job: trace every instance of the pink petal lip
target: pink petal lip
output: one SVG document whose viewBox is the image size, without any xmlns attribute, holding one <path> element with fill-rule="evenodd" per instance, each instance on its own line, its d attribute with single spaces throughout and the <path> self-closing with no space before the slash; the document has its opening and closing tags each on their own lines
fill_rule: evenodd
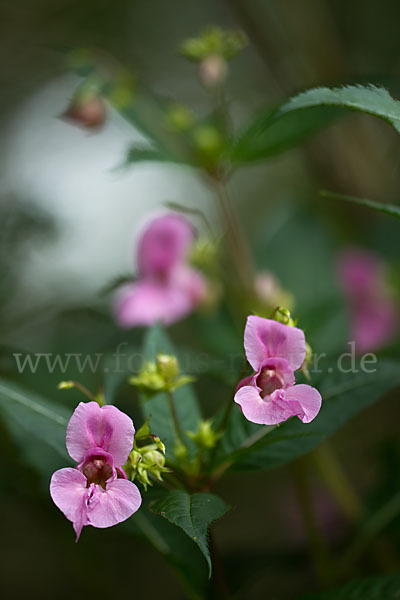
<svg viewBox="0 0 400 600">
<path fill-rule="evenodd" d="M 91 484 L 87 488 L 87 480 L 79 470 L 71 468 L 65 468 L 57 471 L 53 474 L 50 485 L 50 494 L 55 504 L 73 524 L 77 536 L 76 541 L 79 539 L 83 526 L 90 525 L 99 528 L 109 527 L 124 521 L 137 511 L 141 504 L 141 495 L 136 485 L 125 479 L 108 479 L 105 489 L 99 485 Z"/>
<path fill-rule="evenodd" d="M 286 359 L 293 370 L 300 368 L 304 361 L 306 352 L 305 338 L 303 331 L 295 327 L 291 327 L 270 319 L 266 319 L 253 315 L 248 317 L 245 330 L 244 339 L 244 343 L 247 359 L 255 371 L 258 371 L 267 358 L 281 358 Z"/>
<path fill-rule="evenodd" d="M 285 399 L 290 403 L 295 402 L 298 406 L 292 405 L 297 415 L 303 423 L 309 423 L 317 416 L 321 408 L 322 400 L 321 396 L 317 389 L 305 384 L 296 384 L 296 385 L 289 387 L 285 391 Z M 300 416 L 299 412 L 303 413 Z"/>
<path fill-rule="evenodd" d="M 84 460 L 86 453 L 94 448 L 100 448 L 112 455 L 115 467 L 123 466 L 133 445 L 134 429 L 133 423 L 129 416 L 122 412 L 114 406 L 108 405 L 100 407 L 97 402 L 79 403 L 72 416 L 67 427 L 66 444 L 69 455 L 79 464 Z"/>
<path fill-rule="evenodd" d="M 192 312 L 205 296 L 206 286 L 205 281 L 201 274 L 188 267 L 180 267 L 171 272 L 168 278 L 163 280 L 151 278 L 145 278 L 127 286 L 121 291 L 116 303 L 115 314 L 116 320 L 122 327 L 149 326 L 159 321 L 165 325 L 169 325 L 185 317 Z"/>
<path fill-rule="evenodd" d="M 321 407 L 321 397 L 318 391 L 310 386 L 302 384 L 289 386 L 284 389 L 274 391 L 271 395 L 263 399 L 260 394 L 260 390 L 255 386 L 245 386 L 241 388 L 236 392 L 234 400 L 241 406 L 244 416 L 250 421 L 259 424 L 270 425 L 274 425 L 282 422 L 293 416 L 296 416 L 305 423 L 308 423 L 316 417 Z"/>
<path fill-rule="evenodd" d="M 186 258 L 194 237 L 194 229 L 190 222 L 182 215 L 172 213 L 153 219 L 149 224 L 143 233 L 139 241 L 138 248 L 138 260 L 139 272 L 142 277 L 155 276 L 162 274 L 168 274 L 176 265 L 184 262 Z"/>
<path fill-rule="evenodd" d="M 58 508 L 62 511 L 66 518 L 72 522 L 77 536 L 76 541 L 78 541 L 82 529 L 87 523 L 86 505 L 89 491 L 87 487 L 87 482 L 86 478 L 79 470 L 72 468 L 64 468 L 55 472 L 51 478 L 50 487 L 50 493 L 53 501 Z"/>
<path fill-rule="evenodd" d="M 88 509 L 87 516 L 88 524 L 98 528 L 106 528 L 122 522 L 129 518 L 132 514 L 138 510 L 142 501 L 140 493 L 136 485 L 130 481 L 125 479 L 115 479 L 107 484 L 105 491 L 101 486 L 96 486 L 96 501 L 90 504 Z"/>
<path fill-rule="evenodd" d="M 172 213 L 152 220 L 143 233 L 138 243 L 138 261 L 139 279 L 134 283 L 126 285 L 119 293 L 116 299 L 114 312 L 116 320 L 121 327 L 129 328 L 139 326 L 150 326 L 158 321 L 167 326 L 187 316 L 205 299 L 207 292 L 206 281 L 202 274 L 191 267 L 188 261 L 188 254 L 193 242 L 195 231 L 190 222 L 184 216 Z"/>
</svg>

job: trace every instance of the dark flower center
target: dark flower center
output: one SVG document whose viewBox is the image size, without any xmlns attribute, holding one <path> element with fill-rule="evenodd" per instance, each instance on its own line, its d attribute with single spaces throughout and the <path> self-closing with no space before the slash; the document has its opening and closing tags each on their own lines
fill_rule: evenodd
<svg viewBox="0 0 400 600">
<path fill-rule="evenodd" d="M 263 398 L 271 394 L 276 390 L 284 387 L 284 381 L 275 369 L 266 367 L 261 370 L 261 371 L 256 380 L 257 385 L 261 390 L 260 394 L 262 398 Z"/>
<path fill-rule="evenodd" d="M 112 476 L 113 472 L 112 466 L 108 465 L 104 457 L 94 457 L 84 465 L 82 471 L 87 479 L 87 488 L 92 483 L 100 485 L 105 489 L 105 482 Z"/>
</svg>

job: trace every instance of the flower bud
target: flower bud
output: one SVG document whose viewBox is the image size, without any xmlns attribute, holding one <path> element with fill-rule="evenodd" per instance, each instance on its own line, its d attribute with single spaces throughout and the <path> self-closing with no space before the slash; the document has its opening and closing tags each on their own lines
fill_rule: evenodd
<svg viewBox="0 0 400 600">
<path fill-rule="evenodd" d="M 164 444 L 160 439 L 159 437 L 153 434 L 151 436 L 156 444 L 158 449 L 165 455 L 166 452 L 166 448 Z"/>
<path fill-rule="evenodd" d="M 265 316 L 269 315 L 272 308 L 277 307 L 284 306 L 289 308 L 293 306 L 293 298 L 291 294 L 282 288 L 281 284 L 275 276 L 268 271 L 262 271 L 256 274 L 254 284 L 255 300 L 260 304 L 258 312 L 265 313 Z"/>
<path fill-rule="evenodd" d="M 223 140 L 221 135 L 215 127 L 208 125 L 203 125 L 196 129 L 193 134 L 194 143 L 200 153 L 209 157 L 216 157 L 222 152 L 223 146 Z"/>
<path fill-rule="evenodd" d="M 75 386 L 75 382 L 73 381 L 60 381 L 57 387 L 59 390 L 70 389 L 74 388 Z"/>
<path fill-rule="evenodd" d="M 199 67 L 199 78 L 201 82 L 205 87 L 212 88 L 220 87 L 225 83 L 228 72 L 228 66 L 224 57 L 218 54 L 214 54 L 208 56 L 201 61 Z"/>
<path fill-rule="evenodd" d="M 158 448 L 156 444 L 151 444 L 140 447 L 138 447 L 135 441 L 134 448 L 130 454 L 124 469 L 130 480 L 134 481 L 135 479 L 143 485 L 146 490 L 148 485 L 152 486 L 149 474 L 161 481 L 162 479 L 162 473 L 169 472 L 169 469 L 165 467 L 165 456 Z"/>
<path fill-rule="evenodd" d="M 107 114 L 105 102 L 97 90 L 89 89 L 89 90 L 78 91 L 78 92 L 72 100 L 67 110 L 63 113 L 62 117 L 71 122 L 86 129 L 94 130 L 102 127 L 106 120 Z"/>
<path fill-rule="evenodd" d="M 185 106 L 178 104 L 172 104 L 167 111 L 166 117 L 168 126 L 173 130 L 179 132 L 184 132 L 191 128 L 195 122 L 195 118 L 193 112 Z"/>
<path fill-rule="evenodd" d="M 137 376 L 133 376 L 129 379 L 129 383 L 137 387 L 149 395 L 162 391 L 171 392 L 184 385 L 194 380 L 189 376 L 179 376 L 179 363 L 174 355 L 159 354 L 156 362 L 146 362 Z"/>
<path fill-rule="evenodd" d="M 180 461 L 186 461 L 188 457 L 188 449 L 186 445 L 182 443 L 179 443 L 175 445 L 174 450 L 174 454 L 177 460 Z"/>
<path fill-rule="evenodd" d="M 214 447 L 222 434 L 213 430 L 211 420 L 200 420 L 197 432 L 187 432 L 188 437 L 201 449 L 209 449 Z"/>
<path fill-rule="evenodd" d="M 179 365 L 177 360 L 175 356 L 171 355 L 163 354 L 159 354 L 157 357 L 157 365 L 158 373 L 163 377 L 166 382 L 172 382 L 176 380 L 179 374 Z"/>
<path fill-rule="evenodd" d="M 301 365 L 301 369 L 306 378 L 306 379 L 311 380 L 311 377 L 308 368 L 311 362 L 313 353 L 312 349 L 309 343 L 306 340 L 306 353 L 304 361 L 302 367 Z"/>
<path fill-rule="evenodd" d="M 272 318 L 277 321 L 281 323 L 292 327 L 296 326 L 296 321 L 292 319 L 290 311 L 286 308 L 282 307 L 278 307 L 274 312 Z"/>
<path fill-rule="evenodd" d="M 243 31 L 229 31 L 215 26 L 211 26 L 204 30 L 198 37 L 185 40 L 181 45 L 181 53 L 190 60 L 195 61 L 203 61 L 207 56 L 217 55 L 222 57 L 227 60 L 231 59 L 239 53 L 247 44 L 247 39 Z"/>
</svg>

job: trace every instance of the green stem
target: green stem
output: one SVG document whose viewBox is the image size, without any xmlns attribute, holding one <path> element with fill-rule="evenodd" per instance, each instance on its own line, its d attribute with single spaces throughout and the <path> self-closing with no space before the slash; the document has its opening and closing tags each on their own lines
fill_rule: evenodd
<svg viewBox="0 0 400 600">
<path fill-rule="evenodd" d="M 213 532 L 210 532 L 209 541 L 211 554 L 213 567 L 213 581 L 216 593 L 216 598 L 223 600 L 230 600 L 231 597 L 224 570 L 222 561 L 218 552 L 217 549 Z"/>
<path fill-rule="evenodd" d="M 236 216 L 232 208 L 232 204 L 224 178 L 218 178 L 214 180 L 214 186 L 220 209 L 221 217 L 225 224 L 233 263 L 239 280 L 245 292 L 252 295 L 253 293 L 254 272 L 250 255 L 243 233 L 237 221 Z"/>
<path fill-rule="evenodd" d="M 316 517 L 314 507 L 312 487 L 309 474 L 305 460 L 299 460 L 292 465 L 293 480 L 295 485 L 299 505 L 307 535 L 316 574 L 322 586 L 329 584 L 331 575 L 330 568 L 330 560 L 328 548 Z"/>
<path fill-rule="evenodd" d="M 252 446 L 266 435 L 276 427 L 270 427 L 266 426 L 256 431 L 256 432 L 251 436 L 244 441 L 241 445 L 238 450 L 231 454 L 231 457 L 226 460 L 214 471 L 212 475 L 206 483 L 203 490 L 209 490 L 235 462 L 237 458 L 238 454 L 242 450 L 250 448 Z"/>
<path fill-rule="evenodd" d="M 325 443 L 315 450 L 311 456 L 319 472 L 320 476 L 345 515 L 352 521 L 358 522 L 362 517 L 364 511 L 362 504 L 347 477 L 340 463 L 337 459 L 329 444 Z"/>
<path fill-rule="evenodd" d="M 176 439 L 181 445 L 185 445 L 183 435 L 182 429 L 181 429 L 175 406 L 173 395 L 171 391 L 168 391 L 167 394 L 168 402 L 175 433 Z"/>
<path fill-rule="evenodd" d="M 77 381 L 71 381 L 71 382 L 75 388 L 82 392 L 84 395 L 92 401 L 96 401 L 97 403 L 97 398 L 83 385 Z"/>
</svg>

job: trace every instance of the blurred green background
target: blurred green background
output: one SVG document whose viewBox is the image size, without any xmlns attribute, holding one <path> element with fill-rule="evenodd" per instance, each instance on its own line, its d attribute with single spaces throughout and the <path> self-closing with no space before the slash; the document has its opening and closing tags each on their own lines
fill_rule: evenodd
<svg viewBox="0 0 400 600">
<path fill-rule="evenodd" d="M 60 379 L 78 379 L 78 373 L 18 373 L 12 352 L 111 353 L 122 340 L 138 348 L 143 331 L 121 332 L 112 321 L 111 296 L 104 291 L 113 279 L 133 271 L 133 240 L 143 218 L 170 200 L 201 208 L 214 221 L 216 212 L 209 192 L 190 170 L 155 164 L 119 170 L 129 143 L 142 138 L 112 112 L 102 132 L 91 135 L 59 119 L 80 80 L 66 69 L 66 53 L 74 48 L 95 47 L 108 52 L 137 75 L 138 82 L 164 96 L 191 105 L 199 114 L 209 108 L 209 98 L 201 87 L 193 66 L 176 51 L 180 41 L 211 24 L 246 30 L 250 46 L 232 63 L 228 85 L 232 114 L 237 124 L 244 124 L 256 109 L 312 86 L 370 82 L 385 85 L 395 97 L 400 96 L 400 5 L 396 0 L 368 1 L 289 0 L 113 1 L 2 0 L 1 7 L 0 65 L 1 103 L 2 189 L 0 199 L 0 373 L 71 407 L 81 399 L 75 391 L 61 393 L 55 388 Z M 399 137 L 385 124 L 365 116 L 351 115 L 315 136 L 310 143 L 257 166 L 237 172 L 230 188 L 258 267 L 272 270 L 296 298 L 296 310 L 315 350 L 332 354 L 344 348 L 346 340 L 346 315 L 335 277 L 335 260 L 338 250 L 350 242 L 375 250 L 397 271 L 399 225 L 387 217 L 319 197 L 320 188 L 397 203 L 399 186 Z M 71 527 L 51 501 L 37 473 L 27 463 L 5 427 L 1 426 L 2 475 L 1 480 L 2 549 L 1 578 L 4 597 L 70 598 L 72 594 L 92 599 L 101 595 L 144 594 L 174 599 L 186 597 L 166 562 L 145 541 L 120 527 L 102 531 L 87 527 L 76 547 Z M 285 468 L 270 472 L 231 476 L 216 490 L 234 509 L 215 526 L 215 535 L 235 598 L 281 600 L 298 597 L 316 586 L 306 535 L 299 515 L 294 487 Z M 399 487 L 398 397 L 394 394 L 347 425 L 332 441 L 339 457 L 344 460 L 347 473 L 370 510 Z M 225 315 L 216 314 L 212 330 L 207 333 L 204 316 L 194 316 L 170 329 L 172 338 L 184 348 L 202 352 L 210 340 L 213 348 L 210 359 L 220 360 L 222 347 L 231 344 L 233 354 L 242 352 L 241 339 L 227 328 Z M 324 489 L 314 481 L 315 501 L 322 527 L 335 552 L 340 553 L 353 529 Z M 210 371 L 196 384 L 207 414 L 222 402 L 229 388 Z M 390 557 L 380 569 L 398 569 L 399 522 L 395 521 L 386 533 L 383 552 Z M 122 385 L 118 405 L 135 417 L 135 392 Z M 103 384 L 102 372 L 79 378 L 94 390 Z M 360 562 L 354 575 L 377 571 L 368 558 Z M 399 354 L 395 343 L 390 354 Z"/>
</svg>

